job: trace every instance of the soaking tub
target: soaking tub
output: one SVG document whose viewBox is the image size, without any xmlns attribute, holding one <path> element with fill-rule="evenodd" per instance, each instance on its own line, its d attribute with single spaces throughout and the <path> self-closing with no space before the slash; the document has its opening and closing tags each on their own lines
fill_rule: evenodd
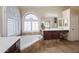
<svg viewBox="0 0 79 59">
<path fill-rule="evenodd" d="M 20 49 L 22 50 L 30 46 L 36 42 L 42 39 L 43 37 L 40 35 L 28 35 L 24 36 L 21 36 L 21 37 Z"/>
</svg>

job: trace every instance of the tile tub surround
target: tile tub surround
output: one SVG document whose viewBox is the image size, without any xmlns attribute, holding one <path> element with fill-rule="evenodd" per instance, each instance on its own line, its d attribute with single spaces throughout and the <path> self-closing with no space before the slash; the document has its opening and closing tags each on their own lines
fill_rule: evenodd
<svg viewBox="0 0 79 59">
<path fill-rule="evenodd" d="M 74 42 L 67 41 L 63 41 L 49 40 L 41 40 L 39 41 L 27 48 L 21 51 L 24 53 L 79 53 L 79 41 L 72 41 Z"/>
<path fill-rule="evenodd" d="M 9 49 L 16 41 L 20 39 L 20 37 L 0 37 L 0 53 L 4 53 L 4 52 L 8 50 L 6 49 Z"/>
</svg>

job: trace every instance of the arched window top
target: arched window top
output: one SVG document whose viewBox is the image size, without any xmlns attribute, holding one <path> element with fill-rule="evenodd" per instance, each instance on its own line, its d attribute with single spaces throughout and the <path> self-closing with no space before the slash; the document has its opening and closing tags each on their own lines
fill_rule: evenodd
<svg viewBox="0 0 79 59">
<path fill-rule="evenodd" d="M 38 20 L 38 17 L 35 15 L 31 13 L 26 15 L 25 16 L 25 20 Z"/>
</svg>

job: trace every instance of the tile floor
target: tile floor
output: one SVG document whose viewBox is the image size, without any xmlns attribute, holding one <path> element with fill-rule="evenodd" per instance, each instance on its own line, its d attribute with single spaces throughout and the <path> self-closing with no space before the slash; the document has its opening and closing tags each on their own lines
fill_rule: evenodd
<svg viewBox="0 0 79 59">
<path fill-rule="evenodd" d="M 35 43 L 29 47 L 24 49 L 23 51 L 22 49 L 22 53 L 79 53 L 79 41 L 69 42 L 71 41 L 66 41 L 52 40 L 41 40 Z"/>
</svg>

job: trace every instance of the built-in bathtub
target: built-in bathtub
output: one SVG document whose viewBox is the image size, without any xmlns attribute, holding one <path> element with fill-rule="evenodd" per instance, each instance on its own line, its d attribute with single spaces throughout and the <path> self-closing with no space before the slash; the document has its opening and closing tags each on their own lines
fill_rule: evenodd
<svg viewBox="0 0 79 59">
<path fill-rule="evenodd" d="M 42 36 L 40 35 L 28 35 L 24 36 L 21 36 L 21 37 L 20 49 L 22 50 L 30 46 L 36 42 L 42 39 Z"/>
</svg>

